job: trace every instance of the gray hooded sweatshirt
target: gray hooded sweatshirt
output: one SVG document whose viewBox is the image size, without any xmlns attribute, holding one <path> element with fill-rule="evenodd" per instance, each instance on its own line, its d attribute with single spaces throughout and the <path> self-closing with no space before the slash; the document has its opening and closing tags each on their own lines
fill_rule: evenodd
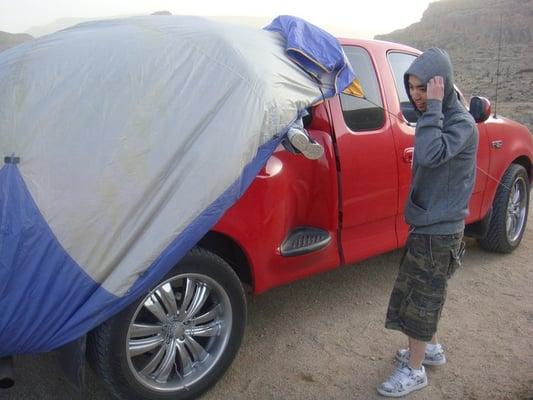
<svg viewBox="0 0 533 400">
<path fill-rule="evenodd" d="M 415 105 L 409 93 L 408 75 L 415 75 L 425 86 L 432 77 L 439 75 L 444 78 L 444 97 L 442 101 L 432 99 L 427 101 L 426 110 L 418 119 L 415 134 L 415 142 L 411 190 L 405 208 L 405 219 L 416 233 L 431 234 L 452 234 L 464 231 L 464 220 L 468 213 L 468 204 L 475 181 L 475 170 L 478 141 L 478 132 L 474 119 L 460 101 L 454 89 L 452 65 L 446 52 L 436 48 L 431 48 L 418 57 L 411 65 L 404 75 L 404 81 L 407 93 L 412 104 Z"/>
</svg>

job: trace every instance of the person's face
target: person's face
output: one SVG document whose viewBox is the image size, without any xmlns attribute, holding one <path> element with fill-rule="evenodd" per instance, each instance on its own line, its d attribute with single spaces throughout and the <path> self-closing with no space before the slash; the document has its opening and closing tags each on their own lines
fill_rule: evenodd
<svg viewBox="0 0 533 400">
<path fill-rule="evenodd" d="M 414 102 L 417 108 L 421 112 L 425 112 L 427 99 L 426 86 L 422 84 L 422 83 L 415 75 L 410 75 L 408 80 L 409 90 L 410 95 Z"/>
</svg>

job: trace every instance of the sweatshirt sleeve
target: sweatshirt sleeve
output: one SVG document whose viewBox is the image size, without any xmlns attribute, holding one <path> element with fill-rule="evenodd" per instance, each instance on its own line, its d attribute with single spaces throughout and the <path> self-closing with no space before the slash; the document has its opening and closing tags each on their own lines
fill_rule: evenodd
<svg viewBox="0 0 533 400">
<path fill-rule="evenodd" d="M 451 159 L 460 153 L 470 139 L 473 133 L 473 127 L 471 122 L 467 117 L 457 121 L 443 131 L 443 122 L 444 116 L 442 112 L 442 102 L 438 100 L 432 99 L 427 101 L 427 107 L 426 112 L 418 119 L 415 135 L 415 147 L 414 156 L 420 165 L 431 168 L 435 168 Z"/>
</svg>

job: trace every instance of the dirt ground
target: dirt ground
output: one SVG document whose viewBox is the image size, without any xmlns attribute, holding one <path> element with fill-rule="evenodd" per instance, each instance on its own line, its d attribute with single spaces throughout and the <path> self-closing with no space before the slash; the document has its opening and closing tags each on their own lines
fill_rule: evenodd
<svg viewBox="0 0 533 400">
<path fill-rule="evenodd" d="M 392 357 L 398 347 L 405 344 L 400 333 L 384 330 L 383 323 L 387 304 L 400 257 L 400 250 L 280 288 L 249 300 L 248 325 L 242 347 L 235 361 L 221 381 L 201 399 L 206 400 L 231 399 L 237 400 L 264 399 L 379 399 L 375 387 L 393 369 Z M 409 399 L 484 399 L 533 399 L 533 219 L 531 206 L 529 224 L 521 246 L 511 255 L 490 254 L 480 249 L 474 240 L 467 240 L 467 253 L 462 267 L 450 281 L 448 297 L 440 327 L 440 338 L 445 347 L 449 363 L 440 367 L 428 367 L 429 387 L 411 395 Z M 18 376 L 16 386 L 0 393 L 0 399 L 100 399 L 105 397 L 104 387 L 89 370 L 87 386 L 82 394 L 73 390 L 62 377 L 53 354 L 19 357 L 16 361 Z"/>
</svg>

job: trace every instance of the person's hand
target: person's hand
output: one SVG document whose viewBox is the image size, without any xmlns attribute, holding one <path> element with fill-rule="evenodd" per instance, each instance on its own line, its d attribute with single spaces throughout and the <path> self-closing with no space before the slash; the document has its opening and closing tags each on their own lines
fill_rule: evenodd
<svg viewBox="0 0 533 400">
<path fill-rule="evenodd" d="M 433 99 L 442 101 L 444 97 L 444 78 L 441 76 L 435 76 L 428 81 L 426 94 L 428 100 Z"/>
</svg>

